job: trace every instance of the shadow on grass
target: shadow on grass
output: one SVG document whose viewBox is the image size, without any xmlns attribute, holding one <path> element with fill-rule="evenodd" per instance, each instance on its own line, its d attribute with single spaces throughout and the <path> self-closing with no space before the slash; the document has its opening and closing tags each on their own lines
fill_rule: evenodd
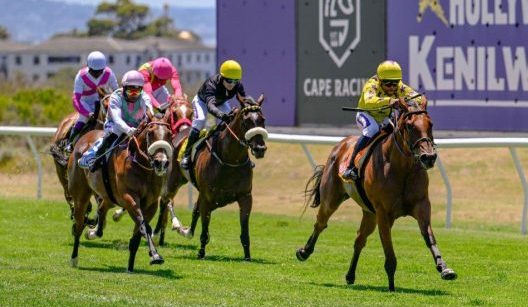
<svg viewBox="0 0 528 307">
<path fill-rule="evenodd" d="M 387 286 L 358 285 L 335 284 L 327 283 L 317 283 L 311 282 L 312 285 L 334 288 L 348 289 L 358 291 L 372 291 L 385 292 L 389 292 Z M 395 293 L 418 294 L 430 296 L 441 296 L 450 295 L 450 293 L 442 290 L 437 290 L 433 289 L 429 290 L 413 289 L 408 288 L 396 287 Z"/>
<path fill-rule="evenodd" d="M 124 250 L 128 250 L 128 243 L 130 242 L 123 240 L 112 240 L 112 241 L 101 239 L 97 239 L 93 241 L 89 241 L 85 240 L 80 242 L 80 246 L 86 247 L 89 248 L 103 248 L 107 249 Z M 70 245 L 73 247 L 73 241 Z"/>
<path fill-rule="evenodd" d="M 77 269 L 84 271 L 100 272 L 107 273 L 112 273 L 135 274 L 148 275 L 155 276 L 170 279 L 181 279 L 184 278 L 180 275 L 176 275 L 172 270 L 168 269 L 158 270 L 154 270 L 134 269 L 134 273 L 128 273 L 125 267 L 117 266 L 107 266 L 103 268 L 99 267 L 80 267 Z"/>
<path fill-rule="evenodd" d="M 266 264 L 274 265 L 278 263 L 272 262 L 264 259 L 256 258 L 252 258 L 251 261 L 246 261 L 244 258 L 240 257 L 234 257 L 224 256 L 212 255 L 210 256 L 206 255 L 204 259 L 198 259 L 196 255 L 181 255 L 183 256 L 175 257 L 176 258 L 203 261 L 222 262 L 245 262 L 249 263 Z"/>
<path fill-rule="evenodd" d="M 159 247 L 164 248 L 173 248 L 181 250 L 198 250 L 198 246 L 193 244 L 178 244 L 166 243 L 163 245 Z"/>
</svg>

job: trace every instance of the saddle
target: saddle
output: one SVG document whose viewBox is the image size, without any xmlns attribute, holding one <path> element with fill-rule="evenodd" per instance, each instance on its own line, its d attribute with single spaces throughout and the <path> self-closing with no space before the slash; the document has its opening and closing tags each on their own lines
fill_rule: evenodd
<svg viewBox="0 0 528 307">
<path fill-rule="evenodd" d="M 339 164 L 339 176 L 343 182 L 354 184 L 358 193 L 367 209 L 373 213 L 376 211 L 367 197 L 364 189 L 363 182 L 365 170 L 368 161 L 372 155 L 374 148 L 383 140 L 392 133 L 384 130 L 380 130 L 371 140 L 364 149 L 359 152 L 356 157 L 355 164 L 358 170 L 358 178 L 356 181 L 348 179 L 343 178 L 342 175 L 347 168 L 349 164 L 354 147 L 351 145 L 346 154 L 346 158 L 342 160 Z"/>
</svg>

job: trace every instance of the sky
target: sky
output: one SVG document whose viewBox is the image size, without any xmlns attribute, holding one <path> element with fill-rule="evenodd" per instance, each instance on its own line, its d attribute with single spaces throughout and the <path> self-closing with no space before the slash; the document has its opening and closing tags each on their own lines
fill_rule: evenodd
<svg viewBox="0 0 528 307">
<path fill-rule="evenodd" d="M 135 3 L 139 3 L 148 4 L 154 7 L 160 7 L 164 4 L 167 3 L 171 6 L 199 7 L 215 7 L 216 3 L 216 0 L 134 0 Z M 51 0 L 57 2 L 67 2 L 81 4 L 91 4 L 96 5 L 103 1 L 101 0 Z M 111 0 L 107 0 L 107 2 L 116 2 Z"/>
</svg>

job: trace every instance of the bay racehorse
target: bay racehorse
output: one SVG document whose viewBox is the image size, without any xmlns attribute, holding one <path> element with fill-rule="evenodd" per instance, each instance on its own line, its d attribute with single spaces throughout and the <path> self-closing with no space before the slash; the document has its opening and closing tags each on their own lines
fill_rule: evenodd
<svg viewBox="0 0 528 307">
<path fill-rule="evenodd" d="M 71 129 L 77 120 L 79 115 L 76 111 L 67 115 L 60 123 L 51 141 L 50 151 L 54 162 L 56 173 L 63 189 L 65 198 L 70 208 L 70 218 L 73 219 L 73 204 L 71 196 L 68 191 L 67 174 L 67 164 L 70 153 L 65 151 Z M 108 108 L 110 89 L 103 87 L 98 87 L 97 92 L 99 95 L 100 103 L 95 114 L 89 118 L 87 122 L 74 141 L 75 142 L 83 135 L 88 132 L 95 129 L 102 130 L 105 119 L 107 107 Z"/>
<path fill-rule="evenodd" d="M 107 167 L 104 165 L 93 173 L 88 170 L 79 168 L 76 162 L 89 147 L 104 133 L 97 130 L 89 132 L 78 141 L 69 160 L 68 175 L 68 188 L 74 203 L 74 222 L 72 231 L 74 236 L 74 245 L 71 260 L 72 266 L 77 266 L 80 237 L 86 224 L 84 218 L 90 196 L 95 192 L 102 200 L 98 207 L 98 226 L 94 229 L 90 229 L 87 233 L 87 238 L 102 237 L 107 211 L 114 203 L 125 209 L 136 223 L 129 244 L 129 252 L 128 271 L 133 272 L 135 258 L 142 236 L 146 238 L 151 258 L 150 264 L 161 264 L 165 261 L 157 252 L 151 237 L 152 230 L 149 223 L 155 214 L 163 181 L 172 158 L 171 133 L 169 126 L 167 113 L 163 119 L 159 120 L 151 116 L 139 126 L 136 135 L 123 139 L 129 141 L 123 146 L 118 146 L 108 160 Z M 107 171 L 108 176 L 103 174 Z"/>
<path fill-rule="evenodd" d="M 304 261 L 312 254 L 319 235 L 327 226 L 328 220 L 342 202 L 351 197 L 363 208 L 363 215 L 354 245 L 354 252 L 346 279 L 347 284 L 355 284 L 355 272 L 359 257 L 368 237 L 375 229 L 377 224 L 385 256 L 385 268 L 388 278 L 389 291 L 394 291 L 394 277 L 397 263 L 392 243 L 391 232 L 394 221 L 399 217 L 409 215 L 415 218 L 427 246 L 432 254 L 435 265 L 442 278 L 447 280 L 456 278 L 456 273 L 447 266 L 440 253 L 431 226 L 431 206 L 428 194 L 428 177 L 427 170 L 433 167 L 437 156 L 432 133 L 432 122 L 426 110 L 426 102 L 424 96 L 422 105 L 413 100 L 408 102 L 401 100 L 395 105 L 393 113 L 393 122 L 396 123 L 392 132 L 384 132 L 386 138 L 380 138 L 379 142 L 373 141 L 371 157 L 363 163 L 359 179 L 369 204 L 362 199 L 354 183 L 343 181 L 339 175 L 347 166 L 356 137 L 347 137 L 333 148 L 325 165 L 318 167 L 306 186 L 307 201 L 305 206 L 319 207 L 317 218 L 313 232 L 305 246 L 297 250 L 296 255 L 299 260 Z M 356 166 L 360 159 L 359 155 L 356 160 Z"/>
<path fill-rule="evenodd" d="M 232 119 L 229 124 L 220 124 L 225 128 L 215 133 L 205 141 L 205 146 L 197 152 L 191 166 L 194 173 L 195 185 L 199 192 L 198 198 L 193 209 L 190 229 L 180 227 L 178 232 L 188 238 L 193 238 L 198 219 L 200 216 L 202 227 L 200 238 L 201 246 L 198 253 L 198 258 L 202 260 L 205 256 L 205 248 L 209 240 L 209 225 L 212 211 L 236 201 L 238 202 L 241 231 L 240 238 L 244 253 L 244 260 L 251 260 L 250 250 L 249 219 L 252 208 L 252 187 L 253 169 L 248 150 L 258 159 L 263 158 L 267 149 L 265 142 L 268 134 L 265 128 L 265 120 L 261 107 L 265 97 L 261 95 L 256 101 L 250 97 L 237 97 L 240 103 L 240 108 L 233 109 L 230 115 Z M 167 192 L 163 194 L 162 202 L 168 203 L 177 191 L 187 180 L 182 168 L 173 168 L 167 181 Z M 187 135 L 188 131 L 183 132 Z"/>
<path fill-rule="evenodd" d="M 172 135 L 173 135 L 172 144 L 174 148 L 178 147 L 178 143 L 183 140 L 175 137 L 179 134 L 178 133 L 190 127 L 192 123 L 193 110 L 192 106 L 185 97 L 177 97 L 173 95 L 169 99 L 170 104 L 169 109 L 165 112 L 170 112 L 169 119 Z M 162 190 L 162 194 L 160 204 L 160 209 L 157 223 L 154 231 L 154 235 L 159 235 L 159 245 L 164 245 L 165 231 L 168 216 L 167 207 L 168 206 L 172 207 L 172 201 L 169 202 L 176 193 L 176 191 L 167 191 L 166 186 Z M 174 168 L 178 168 L 178 155 L 173 155 L 173 158 L 169 166 L 169 178 Z M 113 220 L 117 222 L 125 212 L 123 208 L 118 208 L 113 215 Z M 178 219 L 174 215 L 172 224 L 177 223 L 178 227 L 181 226 Z M 169 193 L 172 196 L 168 196 Z"/>
</svg>

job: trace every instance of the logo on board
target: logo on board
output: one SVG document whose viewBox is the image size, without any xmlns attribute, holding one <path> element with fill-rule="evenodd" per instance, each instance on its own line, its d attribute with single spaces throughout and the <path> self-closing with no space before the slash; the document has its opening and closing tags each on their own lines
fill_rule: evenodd
<svg viewBox="0 0 528 307">
<path fill-rule="evenodd" d="M 360 19 L 360 0 L 319 0 L 319 42 L 326 51 L 337 67 L 341 67 L 352 53 L 354 49 L 359 43 L 361 38 Z"/>
</svg>

